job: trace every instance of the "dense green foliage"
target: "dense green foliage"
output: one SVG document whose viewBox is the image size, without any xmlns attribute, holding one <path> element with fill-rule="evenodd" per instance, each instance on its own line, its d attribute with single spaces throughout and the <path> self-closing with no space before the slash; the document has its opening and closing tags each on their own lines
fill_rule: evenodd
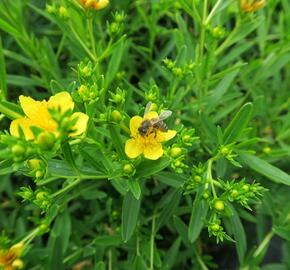
<svg viewBox="0 0 290 270">
<path fill-rule="evenodd" d="M 0 0 L 0 120 L 0 262 L 5 270 L 17 269 L 16 264 L 11 269 L 7 257 L 12 245 L 21 242 L 24 246 L 17 263 L 23 262 L 25 269 L 33 270 L 90 269 L 163 269 L 197 269 L 290 270 L 290 202 L 289 198 L 290 168 L 290 4 L 288 0 L 269 0 L 254 11 L 246 12 L 243 2 L 251 3 L 260 1 L 218 0 L 111 0 L 108 6 L 100 10 L 82 7 L 78 0 Z M 131 136 L 135 138 L 129 123 L 133 116 L 143 116 L 147 102 L 152 102 L 151 110 L 160 113 L 166 109 L 173 112 L 165 121 L 170 130 L 175 130 L 177 135 L 163 143 L 163 155 L 156 160 L 148 159 L 145 154 L 132 159 L 124 148 Z M 39 125 L 31 127 L 29 141 L 25 130 L 20 128 L 10 134 L 10 121 L 28 116 L 26 107 L 18 102 L 19 95 L 29 96 L 36 100 L 48 99 L 64 91 L 69 92 L 74 102 L 74 110 L 89 115 L 86 130 L 72 136 L 78 121 L 71 110 L 64 110 L 66 104 L 46 110 L 55 127 L 54 132 Z M 31 109 L 41 123 L 49 121 L 38 112 L 36 103 L 31 103 Z M 157 132 L 150 140 L 155 144 Z"/>
</svg>

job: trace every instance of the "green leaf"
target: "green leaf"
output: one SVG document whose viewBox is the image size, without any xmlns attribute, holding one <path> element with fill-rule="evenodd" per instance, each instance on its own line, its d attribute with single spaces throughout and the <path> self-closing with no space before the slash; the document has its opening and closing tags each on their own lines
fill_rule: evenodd
<svg viewBox="0 0 290 270">
<path fill-rule="evenodd" d="M 145 178 L 156 174 L 164 169 L 169 165 L 170 161 L 170 159 L 166 157 L 165 157 L 157 160 L 158 161 L 147 160 L 139 164 L 136 168 L 136 172 L 135 177 L 138 178 Z"/>
<path fill-rule="evenodd" d="M 164 184 L 177 188 L 181 187 L 186 180 L 187 179 L 185 176 L 176 174 L 176 173 L 165 172 L 161 172 L 154 176 L 155 177 L 161 182 Z"/>
<path fill-rule="evenodd" d="M 234 142 L 239 139 L 239 137 L 243 131 L 246 127 L 252 115 L 253 107 L 251 103 L 246 103 L 238 112 L 233 119 L 226 129 L 225 129 L 223 138 L 224 144 L 229 144 Z"/>
<path fill-rule="evenodd" d="M 109 125 L 109 129 L 111 137 L 111 140 L 118 154 L 119 154 L 122 159 L 126 159 L 126 156 L 124 150 L 124 145 L 125 145 L 120 135 L 120 129 L 115 125 Z"/>
<path fill-rule="evenodd" d="M 119 69 L 124 51 L 126 49 L 125 42 L 123 39 L 113 50 L 113 52 L 107 69 L 107 73 L 105 77 L 105 88 L 107 88 L 113 80 Z"/>
<path fill-rule="evenodd" d="M 131 237 L 134 233 L 138 218 L 140 206 L 140 201 L 135 198 L 131 192 L 127 192 L 127 193 L 124 198 L 123 202 L 122 213 L 122 229 L 121 227 L 123 241 L 127 242 Z"/>
<path fill-rule="evenodd" d="M 179 236 L 174 242 L 170 248 L 167 252 L 164 258 L 162 267 L 165 269 L 172 269 L 173 265 L 174 266 L 177 255 L 178 257 L 178 253 L 180 246 L 181 242 L 181 238 Z"/>
<path fill-rule="evenodd" d="M 17 105 L 13 103 L 6 101 L 0 101 L 0 112 L 4 114 L 7 117 L 12 120 L 23 117 L 24 115 L 24 114 L 21 108 Z"/>
<path fill-rule="evenodd" d="M 208 210 L 208 203 L 203 199 L 201 195 L 202 195 L 201 190 L 196 196 L 195 200 L 193 203 L 193 205 L 190 220 L 188 231 L 188 237 L 190 242 L 194 242 L 198 237 L 204 225 Z"/>
<path fill-rule="evenodd" d="M 71 221 L 70 216 L 68 210 L 67 210 L 62 213 L 62 214 L 58 216 L 53 227 L 52 231 L 56 236 L 60 237 L 60 238 L 62 245 L 62 253 L 64 254 L 68 247 L 71 233 Z"/>
<path fill-rule="evenodd" d="M 174 225 L 175 227 L 185 245 L 188 246 L 190 245 L 188 238 L 188 228 L 186 224 L 177 216 L 175 216 L 173 217 Z"/>
<path fill-rule="evenodd" d="M 95 238 L 94 241 L 95 244 L 101 246 L 105 247 L 116 246 L 120 245 L 122 241 L 121 236 L 120 234 L 116 234 L 112 235 L 100 235 Z"/>
<path fill-rule="evenodd" d="M 240 161 L 255 171 L 273 181 L 273 182 L 280 183 L 285 185 L 290 186 L 290 175 L 280 169 L 276 167 L 256 156 L 249 154 L 247 154 L 243 153 L 245 154 L 240 154 L 239 157 Z"/>
<path fill-rule="evenodd" d="M 180 201 L 181 196 L 182 194 L 181 189 L 176 189 L 178 190 L 174 190 L 174 191 L 170 196 L 170 200 L 167 201 L 169 201 L 162 210 L 159 217 L 158 218 L 156 224 L 156 232 L 165 224 L 167 223 L 170 218 L 172 218 L 173 215 Z"/>
<path fill-rule="evenodd" d="M 245 233 L 244 228 L 242 224 L 238 214 L 234 208 L 232 207 L 231 206 L 231 210 L 233 214 L 233 215 L 228 218 L 229 224 L 234 237 L 236 247 L 240 264 L 241 264 L 241 266 L 244 261 L 245 254 L 247 249 L 247 245 Z"/>
<path fill-rule="evenodd" d="M 138 181 L 138 179 L 129 179 L 127 182 L 129 188 L 132 193 L 137 200 L 139 200 L 141 195 L 141 190 L 140 185 Z"/>
<path fill-rule="evenodd" d="M 1 161 L 0 164 L 0 175 L 6 175 L 15 171 L 14 167 L 13 169 L 13 163 L 15 163 L 11 160 L 3 160 L 5 161 Z"/>
<path fill-rule="evenodd" d="M 50 256 L 50 265 L 49 269 L 53 269 L 64 270 L 62 247 L 62 240 L 60 236 L 57 236 L 53 234 L 51 234 L 51 236 L 50 240 L 52 244 L 51 247 L 51 252 L 49 252 Z"/>
<path fill-rule="evenodd" d="M 6 68 L 4 55 L 3 51 L 2 42 L 1 36 L 0 38 L 0 90 L 4 92 L 0 94 L 5 98 L 6 98 L 7 94 L 7 90 L 6 73 Z"/>
</svg>

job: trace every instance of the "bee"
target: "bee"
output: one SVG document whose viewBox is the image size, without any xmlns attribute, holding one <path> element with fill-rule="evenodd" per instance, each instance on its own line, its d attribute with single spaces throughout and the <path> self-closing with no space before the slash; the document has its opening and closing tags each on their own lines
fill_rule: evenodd
<svg viewBox="0 0 290 270">
<path fill-rule="evenodd" d="M 164 120 L 171 116 L 172 112 L 169 110 L 163 110 L 157 118 L 150 119 L 146 119 L 142 121 L 141 125 L 138 129 L 139 134 L 144 137 L 149 135 L 150 134 L 154 133 L 156 138 L 157 131 L 167 132 L 168 130 L 168 128 Z M 152 103 L 150 101 L 146 106 L 144 114 L 144 118 L 148 112 L 150 112 L 151 107 Z"/>
</svg>

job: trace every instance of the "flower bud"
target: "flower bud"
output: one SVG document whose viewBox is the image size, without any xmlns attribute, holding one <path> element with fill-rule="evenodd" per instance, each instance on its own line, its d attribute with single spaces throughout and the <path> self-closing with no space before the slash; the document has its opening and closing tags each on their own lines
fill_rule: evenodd
<svg viewBox="0 0 290 270">
<path fill-rule="evenodd" d="M 268 154 L 272 152 L 272 149 L 268 146 L 267 146 L 263 148 L 263 152 L 266 154 Z"/>
<path fill-rule="evenodd" d="M 225 207 L 225 205 L 223 201 L 219 199 L 215 200 L 214 204 L 214 208 L 218 211 L 223 211 Z"/>
<path fill-rule="evenodd" d="M 38 191 L 36 195 L 36 200 L 43 201 L 41 200 L 46 200 L 49 195 L 47 192 L 43 191 Z"/>
<path fill-rule="evenodd" d="M 222 155 L 223 156 L 227 156 L 230 152 L 230 150 L 225 146 L 221 146 L 220 148 L 220 152 Z"/>
<path fill-rule="evenodd" d="M 183 74 L 183 70 L 179 67 L 175 67 L 177 68 L 173 68 L 173 70 L 172 70 L 175 76 L 176 75 L 177 77 L 181 77 Z"/>
<path fill-rule="evenodd" d="M 12 154 L 16 157 L 21 157 L 25 154 L 26 150 L 25 147 L 19 144 L 15 144 L 17 145 L 12 146 L 11 150 Z"/>
<path fill-rule="evenodd" d="M 180 156 L 182 153 L 182 149 L 179 147 L 174 147 L 170 150 L 170 154 L 172 158 L 176 158 Z"/>
<path fill-rule="evenodd" d="M 29 169 L 33 170 L 41 168 L 42 164 L 43 166 L 43 161 L 40 159 L 31 159 L 27 161 L 27 165 L 29 168 Z"/>
<path fill-rule="evenodd" d="M 51 5 L 47 4 L 45 9 L 46 9 L 47 12 L 51 14 L 56 12 L 56 9 L 54 5 Z"/>
<path fill-rule="evenodd" d="M 235 189 L 233 189 L 230 193 L 230 195 L 234 198 L 238 196 L 239 192 Z"/>
<path fill-rule="evenodd" d="M 55 136 L 50 132 L 45 132 L 47 131 L 40 133 L 38 137 L 37 138 L 37 142 L 36 142 L 39 146 L 41 150 L 43 150 L 47 151 L 52 149 L 55 143 Z"/>
<path fill-rule="evenodd" d="M 202 196 L 204 199 L 208 199 L 209 198 L 209 194 L 208 191 L 205 191 Z"/>
<path fill-rule="evenodd" d="M 68 11 L 66 8 L 67 7 L 61 6 L 60 5 L 58 12 L 60 17 L 65 18 L 67 18 L 69 16 Z"/>
<path fill-rule="evenodd" d="M 43 170 L 37 170 L 35 174 L 36 179 L 42 179 L 44 177 L 45 173 Z"/>
<path fill-rule="evenodd" d="M 78 94 L 83 98 L 86 94 L 88 90 L 87 86 L 83 85 L 81 85 L 78 89 Z"/>
<path fill-rule="evenodd" d="M 22 260 L 18 259 L 17 259 L 13 261 L 11 265 L 13 270 L 14 268 L 18 269 L 22 269 L 24 265 Z"/>
<path fill-rule="evenodd" d="M 90 77 L 92 73 L 92 68 L 88 67 L 90 66 L 87 66 L 83 67 L 81 70 L 80 68 L 80 72 L 81 76 L 86 77 Z"/>
<path fill-rule="evenodd" d="M 202 179 L 199 175 L 195 175 L 194 177 L 194 181 L 198 183 L 200 183 Z"/>
<path fill-rule="evenodd" d="M 191 140 L 191 136 L 189 135 L 185 135 L 182 137 L 182 141 L 186 143 L 190 142 Z"/>
<path fill-rule="evenodd" d="M 128 175 L 131 175 L 135 173 L 135 167 L 131 164 L 125 164 L 123 167 L 123 172 Z"/>
<path fill-rule="evenodd" d="M 244 192 L 248 192 L 250 188 L 248 184 L 246 184 L 242 186 L 242 188 Z"/>
<path fill-rule="evenodd" d="M 219 231 L 221 227 L 219 224 L 213 224 L 210 226 L 210 230 L 214 231 L 215 232 Z"/>
<path fill-rule="evenodd" d="M 118 123 L 122 121 L 122 117 L 121 113 L 117 110 L 113 110 L 111 114 L 111 118 L 113 121 Z"/>
</svg>

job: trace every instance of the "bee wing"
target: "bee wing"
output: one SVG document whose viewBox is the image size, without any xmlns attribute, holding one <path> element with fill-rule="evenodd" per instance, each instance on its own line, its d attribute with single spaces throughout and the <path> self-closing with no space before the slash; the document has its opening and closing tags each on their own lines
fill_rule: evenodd
<svg viewBox="0 0 290 270">
<path fill-rule="evenodd" d="M 145 108 L 144 113 L 144 117 L 149 111 L 150 113 L 152 102 L 148 102 Z"/>
<path fill-rule="evenodd" d="M 165 110 L 161 112 L 159 116 L 159 118 L 161 121 L 166 119 L 172 115 L 172 111 L 168 110 Z"/>
</svg>

